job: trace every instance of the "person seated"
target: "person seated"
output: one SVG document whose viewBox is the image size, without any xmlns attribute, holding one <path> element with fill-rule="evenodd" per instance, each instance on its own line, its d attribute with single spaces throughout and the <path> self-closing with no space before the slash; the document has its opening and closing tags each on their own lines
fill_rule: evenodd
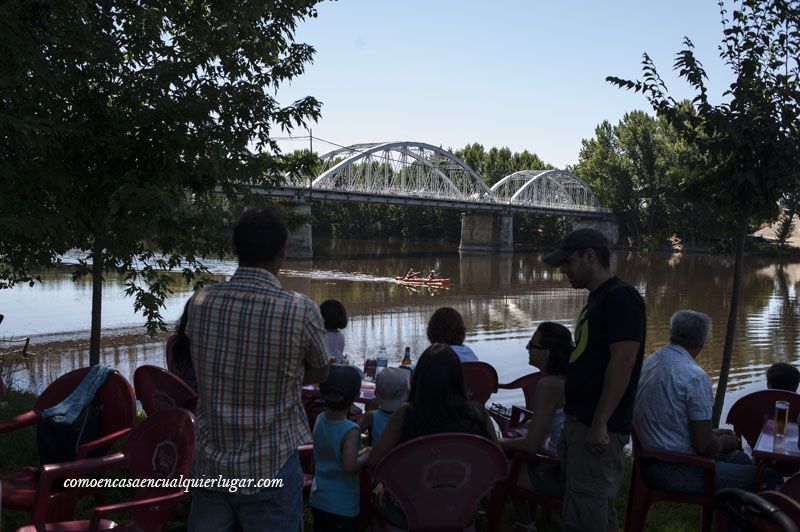
<svg viewBox="0 0 800 532">
<path fill-rule="evenodd" d="M 414 279 L 418 277 L 421 273 L 421 271 L 414 271 L 411 267 L 406 274 L 404 279 Z"/>
<path fill-rule="evenodd" d="M 372 468 L 397 445 L 418 437 L 446 432 L 455 432 L 476 434 L 496 442 L 494 429 L 484 407 L 477 403 L 467 400 L 463 375 L 458 357 L 447 344 L 435 343 L 425 350 L 419 358 L 412 377 L 409 401 L 400 406 L 390 418 L 380 438 L 374 445 L 367 465 Z M 381 511 L 388 521 L 398 527 L 405 528 L 405 514 L 393 498 L 384 492 L 377 494 Z"/>
<path fill-rule="evenodd" d="M 435 269 L 431 269 L 429 273 L 428 279 L 431 280 L 437 279 L 438 278 L 438 274 Z"/>
<path fill-rule="evenodd" d="M 434 312 L 429 321 L 427 328 L 427 337 L 432 344 L 437 343 L 444 343 L 449 345 L 456 354 L 461 362 L 471 362 L 478 361 L 478 358 L 472 350 L 467 346 L 462 345 L 465 339 L 466 330 L 462 316 L 455 309 L 448 307 L 441 307 Z"/>
<path fill-rule="evenodd" d="M 634 408 L 634 425 L 643 446 L 675 452 L 713 457 L 716 461 L 715 489 L 735 488 L 753 491 L 757 468 L 741 450 L 741 440 L 730 430 L 712 429 L 712 386 L 710 378 L 696 362 L 696 358 L 702 349 L 711 328 L 711 319 L 705 314 L 689 310 L 682 310 L 675 313 L 670 320 L 669 343 L 656 351 L 644 361 Z M 704 474 L 701 468 L 683 463 L 662 460 L 650 457 L 642 457 L 642 478 L 649 487 L 664 491 L 689 494 L 702 494 L 704 490 Z M 782 482 L 782 476 L 767 468 L 764 473 L 765 489 L 772 489 Z"/>
<path fill-rule="evenodd" d="M 571 333 L 565 326 L 554 322 L 543 322 L 538 326 L 526 347 L 529 365 L 539 368 L 542 376 L 536 387 L 533 408 L 535 416 L 526 426 L 528 430 L 527 435 L 521 438 L 501 438 L 499 442 L 504 451 L 509 455 L 518 450 L 533 454 L 541 453 L 558 458 L 558 443 L 565 419 L 564 406 L 564 383 L 570 354 L 573 348 Z M 561 497 L 560 465 L 540 463 L 529 463 L 522 471 L 517 481 L 517 485 L 540 495 L 551 497 Z M 514 500 L 517 511 L 517 521 L 512 528 L 512 532 L 519 532 L 535 530 L 527 502 Z"/>
<path fill-rule="evenodd" d="M 787 363 L 780 362 L 774 364 L 769 367 L 766 374 L 767 380 L 767 389 L 776 389 L 788 391 L 796 393 L 800 382 L 800 371 L 794 366 Z"/>
<path fill-rule="evenodd" d="M 333 299 L 329 299 L 320 304 L 320 312 L 323 319 L 325 330 L 325 339 L 331 363 L 340 365 L 345 363 L 344 346 L 345 348 L 345 338 L 341 330 L 347 327 L 348 319 L 346 310 L 344 306 L 340 301 Z"/>
<path fill-rule="evenodd" d="M 408 399 L 411 373 L 408 368 L 403 367 L 397 368 L 391 367 L 383 370 L 376 376 L 375 391 L 378 409 L 369 411 L 360 418 L 358 424 L 361 432 L 368 431 L 371 445 L 379 440 L 392 414 Z"/>
</svg>

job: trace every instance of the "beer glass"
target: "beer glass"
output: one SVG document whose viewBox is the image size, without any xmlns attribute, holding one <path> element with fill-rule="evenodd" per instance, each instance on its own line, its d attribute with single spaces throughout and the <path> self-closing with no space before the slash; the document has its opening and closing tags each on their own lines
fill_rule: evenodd
<svg viewBox="0 0 800 532">
<path fill-rule="evenodd" d="M 789 403 L 786 401 L 776 401 L 775 406 L 775 436 L 780 437 L 784 437 L 786 433 L 788 419 Z"/>
</svg>

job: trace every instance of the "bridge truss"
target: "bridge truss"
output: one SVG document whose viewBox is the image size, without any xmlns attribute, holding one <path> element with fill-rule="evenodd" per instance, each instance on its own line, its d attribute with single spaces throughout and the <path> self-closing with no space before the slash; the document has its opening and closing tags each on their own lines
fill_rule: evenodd
<svg viewBox="0 0 800 532">
<path fill-rule="evenodd" d="M 509 204 L 556 208 L 567 208 L 579 211 L 604 211 L 595 193 L 590 186 L 577 176 L 565 170 L 523 170 L 509 175 L 497 182 L 491 189 L 498 201 Z"/>
<path fill-rule="evenodd" d="M 526 170 L 506 176 L 490 189 L 476 172 L 457 156 L 439 147 L 419 142 L 387 142 L 351 145 L 328 152 L 320 157 L 321 165 L 318 175 L 309 185 L 309 179 L 293 181 L 287 178 L 283 191 L 278 190 L 271 194 L 284 196 L 310 194 L 319 199 L 415 205 L 437 205 L 441 207 L 483 211 L 532 212 L 585 215 L 600 218 L 609 217 L 610 210 L 603 208 L 593 190 L 576 175 L 562 170 Z"/>
</svg>

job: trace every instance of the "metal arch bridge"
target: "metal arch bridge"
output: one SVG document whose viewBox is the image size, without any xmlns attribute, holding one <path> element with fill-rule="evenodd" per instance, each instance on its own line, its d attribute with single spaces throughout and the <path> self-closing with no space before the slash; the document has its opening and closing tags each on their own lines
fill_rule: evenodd
<svg viewBox="0 0 800 532">
<path fill-rule="evenodd" d="M 402 141 L 396 142 L 358 144 L 333 150 L 320 157 L 321 168 L 316 179 L 285 179 L 283 187 L 262 191 L 269 195 L 293 198 L 299 201 L 320 200 L 352 201 L 370 203 L 429 206 L 482 212 L 552 214 L 603 219 L 611 218 L 611 210 L 603 208 L 592 188 L 577 176 L 564 170 L 525 170 L 506 176 L 490 188 L 484 182 L 464 161 L 446 150 L 426 143 Z"/>
</svg>

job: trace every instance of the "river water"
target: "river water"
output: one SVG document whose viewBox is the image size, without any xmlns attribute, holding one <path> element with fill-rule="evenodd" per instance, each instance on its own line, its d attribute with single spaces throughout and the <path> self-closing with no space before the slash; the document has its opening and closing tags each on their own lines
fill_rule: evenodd
<svg viewBox="0 0 800 532">
<path fill-rule="evenodd" d="M 586 290 L 574 290 L 560 273 L 542 263 L 543 251 L 528 251 L 488 256 L 459 254 L 453 245 L 411 244 L 316 239 L 314 261 L 286 263 L 279 276 L 284 287 L 309 295 L 317 303 L 332 297 L 345 304 L 351 321 L 344 332 L 348 356 L 358 364 L 385 346 L 392 363 L 399 363 L 405 346 L 410 346 L 415 358 L 428 344 L 425 334 L 428 317 L 440 306 L 454 306 L 464 317 L 467 328 L 466 342 L 480 358 L 496 366 L 501 382 L 507 382 L 530 371 L 524 346 L 538 322 L 555 320 L 571 328 L 587 297 Z M 0 338 L 31 336 L 29 357 L 2 357 L 5 373 L 17 387 L 37 391 L 68 370 L 88 364 L 88 336 L 92 286 L 88 279 L 74 283 L 67 273 L 45 273 L 41 284 L 0 291 L 0 312 L 6 316 L 0 327 Z M 647 304 L 647 354 L 667 342 L 669 317 L 678 309 L 688 308 L 708 313 L 715 322 L 711 337 L 697 360 L 717 382 L 732 280 L 733 261 L 729 258 L 700 255 L 651 254 L 645 257 L 618 251 L 612 257 L 612 270 L 640 291 Z M 765 386 L 765 369 L 776 360 L 800 365 L 800 264 L 784 264 L 751 256 L 745 259 L 742 301 L 726 405 L 740 395 Z M 143 318 L 136 315 L 119 279 L 108 277 L 103 294 L 103 361 L 130 377 L 137 366 L 144 364 L 164 365 L 165 333 L 152 338 L 143 335 Z M 418 270 L 434 268 L 453 281 L 449 289 L 432 290 L 395 285 L 392 278 L 412 267 Z M 163 314 L 172 325 L 192 291 L 179 283 Z M 221 281 L 236 269 L 232 261 L 211 261 L 211 269 Z M 521 402 L 521 394 L 503 391 L 491 400 L 507 404 Z"/>
</svg>

